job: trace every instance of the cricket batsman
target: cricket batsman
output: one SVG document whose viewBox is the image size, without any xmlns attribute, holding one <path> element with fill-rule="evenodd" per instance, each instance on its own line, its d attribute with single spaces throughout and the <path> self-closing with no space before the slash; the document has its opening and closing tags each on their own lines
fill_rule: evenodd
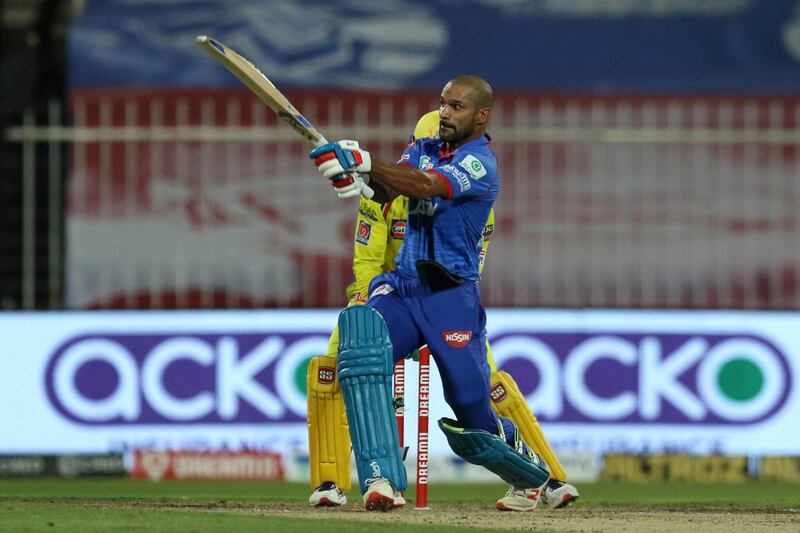
<svg viewBox="0 0 800 533">
<path fill-rule="evenodd" d="M 423 344 L 429 345 L 443 382 L 444 396 L 457 418 L 438 420 L 453 451 L 469 462 L 485 467 L 513 486 L 522 496 L 538 494 L 550 479 L 550 473 L 537 454 L 521 438 L 516 424 L 509 418 L 495 415 L 489 397 L 489 367 L 486 356 L 485 317 L 478 286 L 483 227 L 500 189 L 496 160 L 485 132 L 491 114 L 493 97 L 490 85 L 478 76 L 459 76 L 447 82 L 440 96 L 439 139 L 419 139 L 407 148 L 395 164 L 372 155 L 353 141 L 328 142 L 309 154 L 322 175 L 330 180 L 340 195 L 363 190 L 365 183 L 374 189 L 376 202 L 386 203 L 401 195 L 409 197 L 409 210 L 403 245 L 398 253 L 395 269 L 372 280 L 366 304 L 346 307 L 339 315 L 339 345 L 336 372 L 344 397 L 345 410 L 365 509 L 387 511 L 405 504 L 401 494 L 408 486 L 398 442 L 391 392 L 394 363 Z"/>
<path fill-rule="evenodd" d="M 307 374 L 309 442 L 312 493 L 308 502 L 313 506 L 342 506 L 348 501 L 345 494 L 350 488 L 350 442 L 348 425 L 338 381 L 335 377 L 336 358 L 339 340 L 338 328 L 333 328 L 326 355 L 313 358 L 309 365 Z M 355 280 L 346 290 L 350 306 L 365 304 L 368 285 L 373 278 L 394 268 L 396 255 L 403 241 L 408 213 L 408 198 L 399 196 L 384 206 L 361 196 L 356 224 L 353 269 Z M 579 494 L 574 486 L 565 482 L 566 474 L 512 377 L 506 372 L 497 370 L 490 347 L 487 341 L 487 356 L 491 374 L 491 404 L 497 414 L 512 418 L 519 427 L 523 437 L 545 461 L 551 472 L 551 477 L 540 497 L 553 508 L 565 507 L 577 499 Z M 499 510 L 528 511 L 535 509 L 536 499 L 517 492 L 512 486 L 506 495 L 496 502 Z M 424 138 L 438 138 L 439 113 L 437 109 L 422 116 L 415 127 L 411 142 Z M 480 253 L 479 271 L 481 271 L 494 228 L 494 214 L 491 210 L 483 231 L 483 249 Z"/>
</svg>

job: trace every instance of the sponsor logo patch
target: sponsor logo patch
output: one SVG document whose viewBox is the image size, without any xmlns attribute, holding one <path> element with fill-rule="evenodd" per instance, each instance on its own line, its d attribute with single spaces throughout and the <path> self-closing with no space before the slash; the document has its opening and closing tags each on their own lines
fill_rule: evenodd
<svg viewBox="0 0 800 533">
<path fill-rule="evenodd" d="M 472 337 L 472 331 L 447 331 L 443 332 L 443 336 L 446 343 L 450 346 L 456 348 L 463 348 L 471 341 Z"/>
<path fill-rule="evenodd" d="M 371 224 L 364 221 L 360 221 L 358 229 L 356 236 L 356 241 L 361 244 L 368 245 L 371 233 Z"/>
<path fill-rule="evenodd" d="M 468 176 L 463 172 L 458 169 L 452 165 L 446 165 L 442 167 L 442 170 L 448 171 L 453 177 L 455 177 L 459 185 L 460 191 L 463 192 L 470 189 L 471 185 Z"/>
<path fill-rule="evenodd" d="M 403 239 L 405 234 L 407 224 L 406 220 L 394 219 L 391 225 L 391 236 L 396 239 Z"/>
<path fill-rule="evenodd" d="M 361 291 L 357 292 L 350 298 L 350 302 L 356 302 L 365 303 L 367 300 L 366 296 L 361 292 L 359 292 Z"/>
<path fill-rule="evenodd" d="M 410 158 L 410 154 L 406 153 L 405 153 L 403 154 L 402 154 L 398 162 L 398 163 L 404 161 L 409 160 Z"/>
<path fill-rule="evenodd" d="M 359 214 L 364 217 L 372 221 L 377 221 L 377 219 L 376 215 L 368 210 L 363 208 L 364 207 L 359 207 Z"/>
<path fill-rule="evenodd" d="M 472 155 L 467 155 L 463 160 L 458 163 L 461 167 L 465 169 L 473 179 L 479 179 L 486 175 L 487 173 L 486 169 L 480 161 Z"/>
<path fill-rule="evenodd" d="M 430 199 L 413 199 L 409 199 L 409 215 L 414 215 L 433 216 L 439 204 Z"/>
<path fill-rule="evenodd" d="M 369 464 L 372 470 L 372 477 L 374 478 L 378 478 L 382 477 L 380 468 L 379 464 L 375 461 L 374 461 Z"/>
<path fill-rule="evenodd" d="M 488 224 L 484 226 L 483 235 L 484 240 L 490 240 L 494 232 L 494 224 Z"/>
<path fill-rule="evenodd" d="M 332 367 L 325 366 L 323 367 L 319 367 L 318 374 L 318 379 L 319 383 L 324 385 L 333 383 L 335 379 L 335 369 Z"/>
<path fill-rule="evenodd" d="M 311 125 L 302 115 L 298 114 L 294 115 L 285 111 L 278 112 L 279 117 L 281 118 L 291 126 L 304 137 L 310 141 L 315 141 L 307 130 Z"/>
<path fill-rule="evenodd" d="M 374 289 L 369 298 L 376 296 L 381 295 L 387 295 L 393 291 L 393 287 L 388 284 L 382 284 Z"/>
<path fill-rule="evenodd" d="M 493 385 L 490 390 L 490 396 L 493 402 L 498 403 L 502 401 L 507 397 L 507 393 L 503 387 L 502 383 L 498 382 Z"/>
</svg>

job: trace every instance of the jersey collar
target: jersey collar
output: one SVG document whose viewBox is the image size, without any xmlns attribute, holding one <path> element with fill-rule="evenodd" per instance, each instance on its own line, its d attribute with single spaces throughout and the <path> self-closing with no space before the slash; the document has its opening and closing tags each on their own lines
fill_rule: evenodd
<svg viewBox="0 0 800 533">
<path fill-rule="evenodd" d="M 440 140 L 438 145 L 440 159 L 451 157 L 460 149 L 467 147 L 473 147 L 486 146 L 490 144 L 491 140 L 490 136 L 486 134 L 466 143 L 451 151 L 445 151 L 448 142 Z"/>
</svg>

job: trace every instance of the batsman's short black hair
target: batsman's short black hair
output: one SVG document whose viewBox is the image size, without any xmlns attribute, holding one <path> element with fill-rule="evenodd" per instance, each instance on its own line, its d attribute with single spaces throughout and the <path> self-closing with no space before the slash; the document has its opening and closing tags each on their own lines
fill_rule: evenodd
<svg viewBox="0 0 800 533">
<path fill-rule="evenodd" d="M 448 82 L 469 87 L 476 102 L 480 108 L 492 108 L 493 104 L 493 91 L 489 83 L 481 77 L 476 75 L 459 75 Z"/>
</svg>

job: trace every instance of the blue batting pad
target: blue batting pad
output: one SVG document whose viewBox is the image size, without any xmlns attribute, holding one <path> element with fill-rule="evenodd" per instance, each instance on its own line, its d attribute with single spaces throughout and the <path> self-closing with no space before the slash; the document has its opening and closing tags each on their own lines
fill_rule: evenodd
<svg viewBox="0 0 800 533">
<path fill-rule="evenodd" d="M 366 306 L 353 306 L 342 311 L 339 316 L 339 351 L 337 364 L 338 376 L 343 392 L 352 443 L 362 494 L 366 492 L 368 480 L 381 477 L 387 478 L 396 490 L 402 491 L 407 489 L 406 471 L 402 461 L 397 427 L 392 404 L 392 377 L 393 373 L 392 346 L 386 324 L 378 312 Z"/>
<path fill-rule="evenodd" d="M 454 420 L 443 418 L 438 421 L 440 427 L 445 434 L 449 444 L 455 453 L 470 463 L 483 466 L 500 477 L 506 482 L 519 489 L 540 487 L 549 480 L 550 475 L 548 470 L 536 460 L 532 460 L 516 451 L 498 436 L 483 430 L 459 428 Z"/>
</svg>

